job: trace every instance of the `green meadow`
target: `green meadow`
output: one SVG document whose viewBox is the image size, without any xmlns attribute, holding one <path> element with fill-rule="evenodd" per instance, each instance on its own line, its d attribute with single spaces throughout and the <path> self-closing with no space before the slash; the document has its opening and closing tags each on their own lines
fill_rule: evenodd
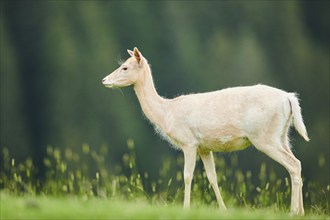
<svg viewBox="0 0 330 220">
<path fill-rule="evenodd" d="M 174 158 L 168 158 L 163 161 L 163 165 L 159 171 L 160 176 L 158 180 L 149 179 L 148 173 L 140 173 L 136 163 L 135 146 L 133 140 L 127 140 L 127 146 L 128 152 L 122 156 L 122 162 L 110 167 L 106 165 L 108 151 L 105 146 L 101 147 L 98 152 L 94 150 L 85 143 L 77 153 L 70 149 L 61 150 L 51 146 L 47 146 L 47 155 L 43 161 L 46 168 L 44 179 L 40 179 L 36 176 L 37 170 L 30 158 L 18 165 L 8 149 L 3 148 L 3 158 L 0 158 L 5 168 L 1 172 L 1 219 L 43 219 L 47 218 L 84 219 L 191 219 L 283 219 L 290 218 L 299 219 L 303 217 L 293 217 L 289 216 L 290 194 L 290 182 L 288 178 L 279 178 L 273 170 L 267 167 L 267 163 L 262 163 L 258 172 L 244 171 L 237 165 L 237 154 L 231 154 L 228 161 L 223 158 L 217 158 L 216 163 L 221 191 L 228 209 L 228 211 L 218 210 L 215 197 L 202 168 L 196 167 L 192 188 L 192 206 L 190 210 L 184 210 L 182 206 L 184 186 L 182 175 L 183 159 L 181 154 Z M 305 219 L 329 219 L 329 208 L 330 186 L 320 186 L 315 183 L 304 181 Z M 85 164 L 87 160 L 98 168 L 92 170 Z"/>
<path fill-rule="evenodd" d="M 226 211 L 221 211 L 214 207 L 210 207 L 206 205 L 199 205 L 193 204 L 190 210 L 185 210 L 180 206 L 172 204 L 152 203 L 142 199 L 136 199 L 128 201 L 110 198 L 104 199 L 97 198 L 67 197 L 39 196 L 13 196 L 3 193 L 1 195 L 2 210 L 1 215 L 1 219 L 90 219 L 285 219 L 289 218 L 296 219 L 302 219 L 301 217 L 291 217 L 286 213 L 269 208 L 264 208 L 258 209 L 238 207 L 231 207 Z M 309 213 L 304 219 L 328 219 L 326 215 L 313 214 Z"/>
</svg>

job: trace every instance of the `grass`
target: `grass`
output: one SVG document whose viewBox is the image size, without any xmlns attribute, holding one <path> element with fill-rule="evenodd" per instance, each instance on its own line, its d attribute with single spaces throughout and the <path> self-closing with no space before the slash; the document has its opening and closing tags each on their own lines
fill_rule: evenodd
<svg viewBox="0 0 330 220">
<path fill-rule="evenodd" d="M 1 219 L 62 219 L 156 219 L 191 219 L 284 219 L 288 218 L 291 191 L 288 178 L 279 178 L 272 168 L 267 167 L 266 163 L 262 163 L 258 171 L 242 171 L 239 166 L 237 156 L 233 153 L 229 159 L 219 158 L 215 161 L 218 172 L 218 180 L 224 200 L 229 210 L 225 212 L 219 211 L 216 207 L 216 200 L 203 168 L 196 167 L 192 188 L 192 209 L 183 211 L 182 206 L 184 185 L 182 175 L 183 160 L 182 155 L 175 158 L 165 158 L 161 167 L 158 180 L 149 179 L 148 173 L 142 173 L 138 171 L 135 154 L 135 145 L 133 140 L 129 139 L 126 144 L 128 152 L 123 155 L 121 163 L 113 164 L 106 160 L 109 158 L 107 146 L 102 146 L 96 151 L 86 144 L 82 145 L 80 149 L 75 151 L 69 148 L 63 149 L 47 146 L 47 156 L 43 159 L 45 170 L 45 179 L 42 183 L 37 177 L 37 169 L 32 160 L 28 158 L 24 161 L 17 163 L 7 148 L 3 148 L 3 155 L 0 175 L 1 203 Z M 303 219 L 329 219 L 329 210 L 330 186 L 321 186 L 316 182 L 304 182 L 304 203 L 306 215 Z"/>
<path fill-rule="evenodd" d="M 1 219 L 289 219 L 329 219 L 329 217 L 320 215 L 307 215 L 303 218 L 299 217 L 291 217 L 287 214 L 279 211 L 277 212 L 272 209 L 256 209 L 234 208 L 229 207 L 228 211 L 221 211 L 213 207 L 193 205 L 190 210 L 184 210 L 181 206 L 175 205 L 171 205 L 151 204 L 146 201 L 140 200 L 131 201 L 93 198 L 87 199 L 74 197 L 30 196 L 14 196 L 3 193 L 1 195 Z"/>
</svg>

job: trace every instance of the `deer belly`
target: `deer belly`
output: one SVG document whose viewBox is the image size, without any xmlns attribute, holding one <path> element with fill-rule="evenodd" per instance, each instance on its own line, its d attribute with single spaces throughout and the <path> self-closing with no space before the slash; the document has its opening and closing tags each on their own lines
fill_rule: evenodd
<svg viewBox="0 0 330 220">
<path fill-rule="evenodd" d="M 202 152 L 210 152 L 208 151 L 217 152 L 230 152 L 235 151 L 242 150 L 246 148 L 251 145 L 251 142 L 245 137 L 241 137 L 233 138 L 229 136 L 227 137 L 223 137 L 218 139 L 212 140 L 202 140 L 199 145 L 199 151 Z"/>
</svg>

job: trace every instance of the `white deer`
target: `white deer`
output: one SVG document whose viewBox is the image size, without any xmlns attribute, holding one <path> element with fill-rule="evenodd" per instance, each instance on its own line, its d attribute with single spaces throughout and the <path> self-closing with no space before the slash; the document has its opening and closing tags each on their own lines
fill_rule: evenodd
<svg viewBox="0 0 330 220">
<path fill-rule="evenodd" d="M 279 89 L 263 85 L 229 88 L 217 91 L 205 93 L 185 95 L 172 99 L 166 99 L 159 96 L 154 86 L 150 66 L 138 49 L 134 47 L 134 51 L 127 50 L 131 57 L 126 60 L 119 68 L 103 79 L 103 84 L 108 88 L 123 87 L 133 85 L 134 89 L 145 115 L 154 125 L 156 129 L 171 143 L 183 151 L 184 157 L 184 181 L 185 185 L 184 200 L 184 208 L 190 208 L 190 201 L 191 187 L 197 152 L 203 162 L 208 179 L 215 193 L 220 208 L 226 209 L 219 190 L 212 151 L 227 152 L 240 150 L 252 145 L 285 167 L 290 174 L 292 190 L 291 201 L 291 213 L 297 215 L 304 215 L 302 191 L 301 163 L 293 154 L 290 147 L 288 136 L 288 131 L 292 123 L 301 136 L 307 141 L 309 140 L 302 117 L 298 99 L 294 93 L 288 93 Z"/>
</svg>

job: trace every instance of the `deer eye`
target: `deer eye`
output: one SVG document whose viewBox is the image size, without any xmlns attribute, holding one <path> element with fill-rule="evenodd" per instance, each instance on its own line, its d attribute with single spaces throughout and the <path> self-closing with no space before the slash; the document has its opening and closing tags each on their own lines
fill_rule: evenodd
<svg viewBox="0 0 330 220">
<path fill-rule="evenodd" d="M 128 68 L 127 67 L 123 67 L 122 70 L 126 71 Z"/>
</svg>

